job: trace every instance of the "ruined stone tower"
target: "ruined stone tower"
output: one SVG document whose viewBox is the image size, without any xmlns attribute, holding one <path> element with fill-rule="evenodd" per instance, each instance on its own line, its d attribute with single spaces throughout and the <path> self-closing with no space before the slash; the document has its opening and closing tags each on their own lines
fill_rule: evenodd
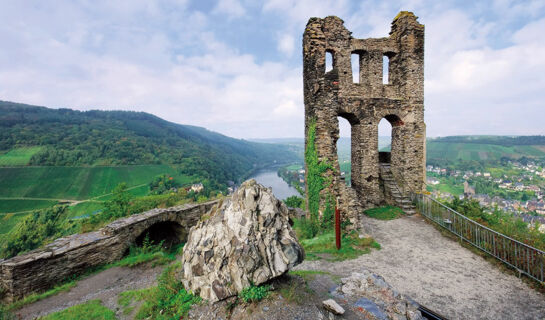
<svg viewBox="0 0 545 320">
<path fill-rule="evenodd" d="M 424 75 L 424 28 L 412 12 L 400 12 L 393 21 L 389 38 L 354 39 L 338 17 L 312 18 L 308 21 L 303 37 L 305 128 L 305 148 L 309 148 L 309 128 L 315 132 L 314 147 L 319 160 L 329 168 L 322 173 L 325 187 L 320 191 L 319 212 L 323 213 L 331 198 L 338 199 L 341 212 L 354 223 L 358 223 L 357 215 L 364 209 L 387 203 L 396 204 L 393 192 L 405 195 L 410 191 L 420 191 L 424 189 L 425 171 Z M 336 144 L 339 137 L 338 117 L 346 118 L 351 126 L 351 164 L 352 186 L 347 186 L 340 176 Z M 392 144 L 390 153 L 378 152 L 378 124 L 384 117 L 392 126 Z M 359 83 L 353 80 L 351 58 L 353 54 L 359 55 Z M 388 83 L 383 84 L 383 57 L 389 58 Z M 326 72 L 326 53 L 332 55 L 332 70 Z M 313 171 L 306 162 L 307 183 Z M 307 200 L 313 196 L 307 185 Z"/>
</svg>

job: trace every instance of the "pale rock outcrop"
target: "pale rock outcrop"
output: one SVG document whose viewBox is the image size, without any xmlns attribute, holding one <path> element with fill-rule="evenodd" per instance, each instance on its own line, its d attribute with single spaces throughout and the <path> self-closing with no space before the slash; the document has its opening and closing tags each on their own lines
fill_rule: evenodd
<svg viewBox="0 0 545 320">
<path fill-rule="evenodd" d="M 233 196 L 217 209 L 210 212 L 208 218 L 201 221 L 195 226 L 191 228 L 182 258 L 183 270 L 182 281 L 186 289 L 210 301 L 218 301 L 234 295 L 252 284 L 258 285 L 283 274 L 304 260 L 304 252 L 288 222 L 288 210 L 284 203 L 275 198 L 271 190 L 260 185 L 253 179 L 243 183 Z"/>
<path fill-rule="evenodd" d="M 341 286 L 337 288 L 335 295 L 341 296 L 353 302 L 351 308 L 365 315 L 371 319 L 419 320 L 423 319 L 421 313 L 418 309 L 418 305 L 406 297 L 396 291 L 380 276 L 364 269 L 361 273 L 354 273 L 349 277 L 341 279 Z"/>
<path fill-rule="evenodd" d="M 325 309 L 333 313 L 333 314 L 340 315 L 344 314 L 345 311 L 343 307 L 339 305 L 336 301 L 332 299 L 329 299 L 322 302 L 322 303 Z"/>
</svg>

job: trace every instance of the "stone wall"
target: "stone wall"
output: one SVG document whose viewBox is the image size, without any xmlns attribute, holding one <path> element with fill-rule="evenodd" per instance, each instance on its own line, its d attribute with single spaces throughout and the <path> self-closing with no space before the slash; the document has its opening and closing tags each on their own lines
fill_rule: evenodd
<svg viewBox="0 0 545 320">
<path fill-rule="evenodd" d="M 342 214 L 353 222 L 358 221 L 357 215 L 361 210 L 386 203 L 387 197 L 380 187 L 378 140 L 378 124 L 384 117 L 392 124 L 392 149 L 389 157 L 393 173 L 403 191 L 424 189 L 425 168 L 424 79 L 424 27 L 411 12 L 401 12 L 393 21 L 389 38 L 354 39 L 338 17 L 312 18 L 308 21 L 303 37 L 305 125 L 305 145 L 308 145 L 308 134 L 310 121 L 316 121 L 316 147 L 319 159 L 332 164 L 333 169 L 325 173 L 331 182 L 322 195 L 330 194 L 338 198 Z M 338 117 L 344 117 L 351 125 L 351 137 L 352 187 L 348 187 L 340 178 L 336 144 L 339 137 Z M 359 83 L 353 83 L 351 54 L 359 54 Z M 389 83 L 383 84 L 383 56 L 389 58 Z M 326 52 L 333 55 L 333 69 L 325 72 Z"/>
<path fill-rule="evenodd" d="M 200 204 L 189 204 L 163 209 L 155 209 L 139 214 L 117 220 L 95 232 L 72 235 L 68 237 L 58 239 L 44 247 L 6 260 L 0 260 L 0 285 L 4 290 L 4 302 L 11 302 L 32 293 L 41 292 L 61 283 L 69 277 L 81 274 L 90 268 L 113 262 L 123 257 L 132 243 L 149 228 L 159 222 L 171 222 L 179 225 L 186 231 L 181 236 L 186 237 L 189 229 L 199 221 L 200 217 L 216 205 L 221 204 L 222 200 L 217 200 Z"/>
</svg>

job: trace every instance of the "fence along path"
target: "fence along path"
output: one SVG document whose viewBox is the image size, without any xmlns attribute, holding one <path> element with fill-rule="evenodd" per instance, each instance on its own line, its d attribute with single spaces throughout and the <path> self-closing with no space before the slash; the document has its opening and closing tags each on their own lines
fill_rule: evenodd
<svg viewBox="0 0 545 320">
<path fill-rule="evenodd" d="M 520 274 L 524 274 L 544 284 L 545 252 L 504 235 L 474 221 L 457 212 L 424 194 L 411 193 L 411 197 L 421 214 L 458 236 L 462 240 L 491 255 L 510 266 L 516 269 Z"/>
</svg>

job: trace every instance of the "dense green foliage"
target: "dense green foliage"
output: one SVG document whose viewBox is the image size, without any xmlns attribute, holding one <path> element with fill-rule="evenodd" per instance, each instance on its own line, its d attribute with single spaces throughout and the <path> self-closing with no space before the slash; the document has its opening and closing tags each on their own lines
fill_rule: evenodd
<svg viewBox="0 0 545 320">
<path fill-rule="evenodd" d="M 281 145 L 256 143 L 231 138 L 197 127 L 172 123 L 143 112 L 109 111 L 100 111 L 96 110 L 83 112 L 67 109 L 52 109 L 0 101 L 0 150 L 8 151 L 17 148 L 38 146 L 43 148 L 31 157 L 29 164 L 52 166 L 147 164 L 174 164 L 179 166 L 184 174 L 195 175 L 224 183 L 229 180 L 237 181 L 252 170 L 255 165 L 260 166 L 275 162 L 292 162 L 297 160 L 297 155 L 288 147 Z"/>
<path fill-rule="evenodd" d="M 134 319 L 151 319 L 162 320 L 181 319 L 185 317 L 191 306 L 201 301 L 201 298 L 190 293 L 185 290 L 180 280 L 177 276 L 180 272 L 182 265 L 178 262 L 167 267 L 158 278 L 158 286 L 146 289 L 138 290 L 133 290 L 121 293 L 118 302 L 127 310 L 132 301 L 144 301 L 137 313 Z"/>
<path fill-rule="evenodd" d="M 116 320 L 115 312 L 102 305 L 101 301 L 97 299 L 98 300 L 91 300 L 82 304 L 77 305 L 67 308 L 67 309 L 50 314 L 40 319 L 47 320 L 72 320 L 76 319 L 81 320 Z"/>
<path fill-rule="evenodd" d="M 284 203 L 289 207 L 295 208 L 299 208 L 304 209 L 305 203 L 303 198 L 302 197 L 294 196 L 290 196 L 284 200 Z"/>
<path fill-rule="evenodd" d="M 0 257 L 11 257 L 23 252 L 37 248 L 45 244 L 47 240 L 60 237 L 64 235 L 72 233 L 76 230 L 74 223 L 63 223 L 63 218 L 65 217 L 67 210 L 66 206 L 57 206 L 37 211 L 25 217 L 7 236 L 7 238 L 1 249 Z"/>
<path fill-rule="evenodd" d="M 166 174 L 162 174 L 154 178 L 154 179 L 150 184 L 150 190 L 151 194 L 164 194 L 176 189 L 182 186 L 182 183 L 173 177 Z"/>
<path fill-rule="evenodd" d="M 258 302 L 267 297 L 269 294 L 271 287 L 268 285 L 262 285 L 258 286 L 252 285 L 248 287 L 243 289 L 239 294 L 239 296 L 243 301 L 247 303 L 252 302 Z"/>
<path fill-rule="evenodd" d="M 366 210 L 364 213 L 365 214 L 370 217 L 381 220 L 391 220 L 395 219 L 399 217 L 403 214 L 403 210 L 398 207 L 394 206 L 388 206 L 390 205 L 387 206 L 379 207 Z"/>
<path fill-rule="evenodd" d="M 495 210 L 490 213 L 485 211 L 483 207 L 475 200 L 460 200 L 456 197 L 453 201 L 444 203 L 449 207 L 475 221 L 512 238 L 541 250 L 545 250 L 545 234 L 541 233 L 535 227 L 528 228 L 528 224 L 521 219 L 513 216 L 500 210 Z"/>
</svg>

